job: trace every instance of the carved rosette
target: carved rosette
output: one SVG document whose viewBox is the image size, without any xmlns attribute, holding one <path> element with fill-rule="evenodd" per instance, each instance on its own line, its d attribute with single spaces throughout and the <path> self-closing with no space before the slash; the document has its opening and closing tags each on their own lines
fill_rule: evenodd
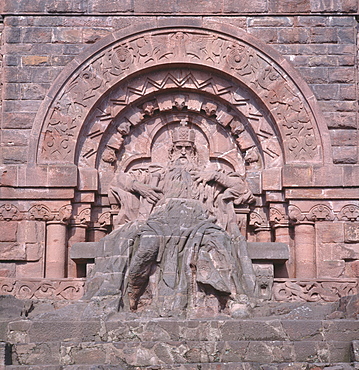
<svg viewBox="0 0 359 370">
<path fill-rule="evenodd" d="M 95 111 L 95 104 L 115 85 L 119 86 L 120 95 L 115 110 L 126 104 L 128 90 L 121 84 L 133 73 L 145 68 L 182 63 L 205 66 L 237 78 L 241 84 L 249 87 L 257 97 L 272 114 L 280 131 L 288 161 L 320 160 L 320 143 L 318 137 L 316 124 L 309 104 L 295 82 L 288 75 L 279 64 L 244 40 L 237 40 L 229 36 L 212 31 L 198 31 L 186 28 L 175 30 L 159 30 L 130 37 L 110 44 L 100 52 L 87 59 L 63 85 L 62 89 L 56 94 L 43 124 L 42 135 L 43 141 L 39 148 L 39 161 L 65 162 L 73 162 L 75 150 L 74 146 L 81 128 L 90 111 Z M 115 113 L 108 109 L 100 120 L 99 125 L 109 124 Z M 148 89 L 149 85 L 133 86 L 137 93 L 143 94 L 143 89 Z M 220 98 L 226 99 L 226 91 L 220 91 Z M 88 147 L 88 156 L 97 148 Z M 180 101 L 175 101 L 177 108 L 181 105 Z M 242 99 L 240 91 L 237 99 Z M 152 86 L 158 83 L 153 79 Z M 230 84 L 234 81 L 230 76 Z"/>
</svg>

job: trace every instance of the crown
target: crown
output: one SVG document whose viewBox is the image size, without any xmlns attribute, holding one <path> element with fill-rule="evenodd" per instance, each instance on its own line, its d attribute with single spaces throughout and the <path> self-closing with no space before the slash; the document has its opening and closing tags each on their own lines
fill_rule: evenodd
<svg viewBox="0 0 359 370">
<path fill-rule="evenodd" d="M 180 127 L 175 128 L 173 132 L 172 139 L 173 143 L 180 142 L 187 142 L 194 143 L 195 141 L 195 131 L 187 126 L 188 122 L 184 119 L 183 118 L 180 122 Z"/>
</svg>

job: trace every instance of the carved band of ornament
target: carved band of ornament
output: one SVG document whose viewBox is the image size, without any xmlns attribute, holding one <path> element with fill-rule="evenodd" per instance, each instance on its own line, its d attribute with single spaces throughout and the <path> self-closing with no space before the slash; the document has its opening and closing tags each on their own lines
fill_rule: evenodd
<svg viewBox="0 0 359 370">
<path fill-rule="evenodd" d="M 88 224 L 91 222 L 91 208 L 84 208 L 79 214 L 74 216 L 74 220 L 75 224 L 87 225 Z"/>
<path fill-rule="evenodd" d="M 252 226 L 257 227 L 266 226 L 267 224 L 265 217 L 258 212 L 256 211 L 254 211 L 250 213 L 249 220 L 249 225 Z"/>
<path fill-rule="evenodd" d="M 329 279 L 317 280 L 289 280 L 283 281 L 279 279 L 275 279 L 272 291 L 273 295 L 273 300 L 283 302 L 334 302 L 345 296 L 359 294 L 359 287 L 358 280 L 346 280 L 342 279 L 334 280 Z"/>
<path fill-rule="evenodd" d="M 11 204 L 5 204 L 1 206 L 0 207 L 0 220 L 3 221 L 17 221 L 22 219 L 22 216 L 18 208 L 15 206 Z"/>
<path fill-rule="evenodd" d="M 109 211 L 101 214 L 98 218 L 98 223 L 101 227 L 110 226 L 112 224 L 111 215 L 112 213 Z"/>
<path fill-rule="evenodd" d="M 277 136 L 268 117 L 264 117 L 250 96 L 242 90 L 239 96 L 238 87 L 233 85 L 228 85 L 226 81 L 210 74 L 206 74 L 207 84 L 203 87 L 198 79 L 203 78 L 204 72 L 200 76 L 198 71 L 191 71 L 184 81 L 171 73 L 163 72 L 145 76 L 140 80 L 138 77 L 135 81 L 129 81 L 124 88 L 126 92 L 128 107 L 123 103 L 123 98 L 113 96 L 109 101 L 109 105 L 104 104 L 98 107 L 99 115 L 91 122 L 85 124 L 90 129 L 81 151 L 80 160 L 81 165 L 95 166 L 97 152 L 102 138 L 106 130 L 111 130 L 112 126 L 116 128 L 117 132 L 113 133 L 106 144 L 106 148 L 102 154 L 102 158 L 105 162 L 112 163 L 116 161 L 116 153 L 121 147 L 124 141 L 124 137 L 128 135 L 133 127 L 152 117 L 156 113 L 179 112 L 186 108 L 186 112 L 205 114 L 216 119 L 219 124 L 224 127 L 228 126 L 239 148 L 242 152 L 257 145 L 245 129 L 244 125 L 241 121 L 246 119 L 237 117 L 236 108 L 232 106 L 230 114 L 228 106 L 208 100 L 206 96 L 200 94 L 200 87 L 207 91 L 213 91 L 216 86 L 220 85 L 230 103 L 236 105 L 240 108 L 240 114 L 249 121 L 256 121 L 252 128 L 264 152 L 267 156 L 266 161 L 269 163 L 280 158 L 282 150 L 276 138 Z M 148 82 L 153 79 L 157 79 L 158 89 L 168 87 L 176 83 L 183 88 L 191 89 L 198 85 L 199 89 L 195 92 L 188 92 L 181 94 L 169 92 L 165 95 L 159 95 L 148 101 L 136 104 L 134 99 L 138 99 L 140 95 L 145 95 L 147 90 L 153 93 L 153 86 Z M 139 92 L 131 86 L 133 84 L 144 86 Z M 254 162 L 252 152 L 248 157 L 249 161 Z"/>
<path fill-rule="evenodd" d="M 282 212 L 278 208 L 272 207 L 269 208 L 270 221 L 271 223 L 276 224 L 280 224 L 286 221 L 287 221 L 288 217 Z"/>
<path fill-rule="evenodd" d="M 303 95 L 295 84 L 282 69 L 282 67 L 248 44 L 223 35 L 201 31 L 188 30 L 180 31 L 161 31 L 145 35 L 139 35 L 111 45 L 101 53 L 86 61 L 76 74 L 72 76 L 57 95 L 50 109 L 43 128 L 44 140 L 39 153 L 44 152 L 44 159 L 70 161 L 74 151 L 73 146 L 84 120 L 97 101 L 113 87 L 132 73 L 152 66 L 169 65 L 175 62 L 181 63 L 203 65 L 227 72 L 230 76 L 234 74 L 243 84 L 248 86 L 258 96 L 271 112 L 279 126 L 289 155 L 293 160 L 312 159 L 318 158 L 319 152 L 309 107 Z"/>
<path fill-rule="evenodd" d="M 12 295 L 19 299 L 36 299 L 43 300 L 41 299 L 60 300 L 77 300 L 83 297 L 84 291 L 85 279 L 75 279 L 57 280 L 39 279 L 19 280 L 7 278 L 0 278 L 0 294 L 5 295 Z"/>
<path fill-rule="evenodd" d="M 55 215 L 51 213 L 51 211 L 47 206 L 43 205 L 34 205 L 34 206 L 30 208 L 28 212 L 28 216 L 29 220 L 33 220 L 50 221 L 54 219 Z"/>
<path fill-rule="evenodd" d="M 338 219 L 340 220 L 347 221 L 355 221 L 359 220 L 359 208 L 357 205 L 349 204 L 351 205 L 347 205 L 342 208 L 338 215 Z"/>
<path fill-rule="evenodd" d="M 309 221 L 333 221 L 335 218 L 334 214 L 330 207 L 327 206 L 322 204 L 320 204 L 311 208 L 308 215 L 306 216 Z"/>
</svg>

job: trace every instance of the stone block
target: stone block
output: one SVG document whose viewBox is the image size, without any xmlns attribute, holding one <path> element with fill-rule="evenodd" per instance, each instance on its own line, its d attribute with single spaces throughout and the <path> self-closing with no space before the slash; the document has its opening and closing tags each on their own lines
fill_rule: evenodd
<svg viewBox="0 0 359 370">
<path fill-rule="evenodd" d="M 74 43 L 72 44 L 82 43 L 82 30 L 81 28 L 73 29 L 56 28 L 53 32 L 53 38 L 52 42 L 65 43 Z"/>
<path fill-rule="evenodd" d="M 0 227 L 1 233 L 0 238 L 0 242 L 15 242 L 17 241 L 18 227 L 18 222 L 16 221 L 0 221 Z"/>
<path fill-rule="evenodd" d="M 26 66 L 34 66 L 49 65 L 49 60 L 50 56 L 32 55 L 28 55 L 30 56 L 23 56 L 21 59 L 23 65 Z"/>
<path fill-rule="evenodd" d="M 310 37 L 309 37 L 312 43 L 321 43 L 319 44 L 328 43 L 337 43 L 337 29 L 333 27 L 313 27 L 311 28 L 310 29 Z"/>
<path fill-rule="evenodd" d="M 98 186 L 98 173 L 96 169 L 80 168 L 79 167 L 78 188 L 78 189 L 82 191 L 86 191 L 97 190 Z"/>
<path fill-rule="evenodd" d="M 313 167 L 313 180 L 314 186 L 321 187 L 331 186 L 330 187 L 342 186 L 344 181 L 343 174 L 343 167 L 339 166 L 326 165 L 325 166 L 317 167 Z M 327 175 L 330 174 L 330 176 Z"/>
<path fill-rule="evenodd" d="M 352 112 L 326 112 L 328 113 L 324 113 L 325 120 L 328 127 L 329 128 L 356 128 L 356 113 Z"/>
<path fill-rule="evenodd" d="M 19 146 L 16 147 L 14 146 L 10 147 L 4 147 L 2 150 L 2 160 L 4 164 L 25 164 L 27 161 L 27 147 Z"/>
<path fill-rule="evenodd" d="M 311 186 L 313 183 L 313 167 L 309 166 L 289 165 L 283 166 L 283 186 Z"/>
<path fill-rule="evenodd" d="M 245 12 L 254 13 L 266 13 L 268 10 L 268 6 L 267 1 L 257 0 L 252 1 L 248 0 L 246 0 L 239 2 L 235 0 L 225 0 L 223 4 L 223 12 L 226 13 L 247 13 Z"/>
<path fill-rule="evenodd" d="M 279 262 L 283 262 L 289 259 L 289 249 L 288 245 L 284 243 L 272 242 L 248 242 L 248 251 L 249 257 L 253 260 L 267 260 Z"/>
<path fill-rule="evenodd" d="M 342 242 L 344 238 L 344 228 L 343 223 L 335 222 L 323 222 L 319 223 L 319 221 L 316 225 L 316 230 L 318 238 L 318 241 L 322 243 L 333 243 Z"/>
<path fill-rule="evenodd" d="M 331 140 L 333 146 L 357 146 L 358 144 L 358 139 L 357 130 L 348 130 L 350 129 L 344 130 L 337 129 L 335 130 L 330 130 L 330 134 Z"/>
<path fill-rule="evenodd" d="M 0 242 L 0 259 L 3 261 L 25 261 L 26 259 L 26 248 L 24 243 L 12 242 Z"/>
<path fill-rule="evenodd" d="M 51 28 L 41 27 L 29 27 L 23 29 L 23 36 L 22 41 L 25 43 L 50 43 L 52 39 L 52 35 L 53 31 Z"/>
<path fill-rule="evenodd" d="M 248 25 L 248 27 L 292 27 L 294 23 L 293 17 L 281 16 L 272 17 L 266 16 L 260 16 L 262 17 L 257 17 L 249 18 Z M 307 17 L 303 17 L 304 19 L 309 18 Z"/>
<path fill-rule="evenodd" d="M 310 12 L 311 9 L 310 4 L 310 0 L 299 0 L 294 2 L 290 0 L 269 0 L 269 10 L 270 12 L 279 13 L 306 13 Z"/>
<path fill-rule="evenodd" d="M 304 340 L 309 342 L 312 341 L 322 341 L 322 322 L 318 320 L 283 320 L 282 323 L 283 329 L 286 334 L 288 339 L 292 341 L 300 341 Z"/>
<path fill-rule="evenodd" d="M 337 100 L 339 96 L 339 86 L 341 85 L 335 84 L 314 84 L 311 86 L 314 92 L 317 99 L 320 100 Z M 323 57 L 326 58 L 328 57 Z"/>
<path fill-rule="evenodd" d="M 18 344 L 13 345 L 13 360 L 17 359 L 18 364 L 27 365 L 60 365 L 60 343 L 54 342 L 49 342 L 47 343 L 40 343 Z"/>
<path fill-rule="evenodd" d="M 262 182 L 263 190 L 281 190 L 282 188 L 282 172 L 281 168 L 269 168 L 271 169 L 267 169 L 263 170 L 263 176 L 262 174 L 263 180 Z"/>
<path fill-rule="evenodd" d="M 95 242 L 79 242 L 74 244 L 73 244 L 70 251 L 70 258 L 74 260 L 89 259 L 93 259 L 97 257 L 100 257 L 101 253 L 101 249 L 99 243 Z"/>
<path fill-rule="evenodd" d="M 351 67 L 336 67 L 338 68 L 333 68 L 329 70 L 329 71 L 328 78 L 329 76 L 328 82 L 331 83 L 353 83 L 355 80 L 355 69 Z"/>
<path fill-rule="evenodd" d="M 359 340 L 354 340 L 352 341 L 351 352 L 351 361 L 355 362 L 359 362 Z"/>
<path fill-rule="evenodd" d="M 53 341 L 57 342 L 66 341 L 94 341 L 99 339 L 99 334 L 101 329 L 100 324 L 100 320 L 86 320 L 86 326 L 84 321 L 77 321 L 73 318 L 69 317 L 68 320 L 53 321 L 53 320 L 48 321 L 44 320 L 34 321 L 28 331 L 29 341 L 32 342 L 46 342 Z"/>
<path fill-rule="evenodd" d="M 359 243 L 359 223 L 357 222 L 353 222 L 349 223 L 345 223 L 344 228 L 344 242 L 347 243 Z"/>
<path fill-rule="evenodd" d="M 69 187 L 73 187 L 77 185 L 77 166 L 68 164 L 70 165 L 48 165 L 48 185 L 50 186 Z"/>
<path fill-rule="evenodd" d="M 259 39 L 268 44 L 277 43 L 278 39 L 278 29 L 276 28 L 259 28 L 255 27 L 257 28 L 252 28 L 248 29 L 248 32 L 255 37 Z"/>
<path fill-rule="evenodd" d="M 7 130 L 2 130 L 3 137 L 2 138 L 4 147 L 5 146 L 16 146 L 16 147 L 20 146 L 24 146 L 28 145 L 29 138 L 30 134 L 30 130 L 26 129 L 27 130 L 15 129 L 9 129 Z"/>
<path fill-rule="evenodd" d="M 356 89 L 355 85 L 340 85 L 339 98 L 341 100 L 355 100 L 356 98 Z"/>
<path fill-rule="evenodd" d="M 68 13 L 66 12 L 75 13 L 83 13 L 86 11 L 87 7 L 88 0 L 75 0 L 71 1 L 61 0 L 62 1 L 55 0 L 45 1 L 46 6 L 45 7 L 46 11 L 50 13 Z"/>
<path fill-rule="evenodd" d="M 177 8 L 176 3 L 174 2 L 169 2 L 165 0 L 158 0 L 160 1 L 153 0 L 147 1 L 145 2 L 141 0 L 135 0 L 133 7 L 135 13 L 168 13 L 172 14 L 176 12 Z"/>
<path fill-rule="evenodd" d="M 332 279 L 338 278 L 343 276 L 345 268 L 345 262 L 342 260 L 336 260 L 332 261 L 326 260 L 328 261 L 320 261 L 317 266 L 318 274 L 321 278 L 334 278 Z"/>
<path fill-rule="evenodd" d="M 103 1 L 95 0 L 88 0 L 88 5 L 89 13 L 121 13 L 132 12 L 134 9 L 134 4 L 138 1 L 134 2 L 129 0 L 122 1 L 120 2 L 116 0 L 107 0 Z"/>
<path fill-rule="evenodd" d="M 299 28 L 282 28 L 278 30 L 278 43 L 291 44 L 300 44 L 307 43 L 310 37 L 310 33 L 309 29 Z"/>
<path fill-rule="evenodd" d="M 333 162 L 339 164 L 354 164 L 358 162 L 358 154 L 357 147 L 355 146 L 344 147 L 342 146 L 334 146 L 333 149 Z"/>
<path fill-rule="evenodd" d="M 329 71 L 327 67 L 319 67 L 315 68 L 305 67 L 299 67 L 298 70 L 306 81 L 307 83 L 312 84 L 323 84 L 328 83 L 329 77 Z"/>
<path fill-rule="evenodd" d="M 33 121 L 35 117 L 35 113 L 29 112 L 4 112 L 3 115 L 3 128 L 12 129 L 31 129 Z"/>
</svg>

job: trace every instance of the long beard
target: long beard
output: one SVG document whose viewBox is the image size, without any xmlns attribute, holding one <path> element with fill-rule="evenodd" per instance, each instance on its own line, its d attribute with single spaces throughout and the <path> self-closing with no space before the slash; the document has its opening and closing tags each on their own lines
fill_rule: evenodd
<svg viewBox="0 0 359 370">
<path fill-rule="evenodd" d="M 196 168 L 193 163 L 187 163 L 183 165 L 179 164 L 173 163 L 170 167 L 165 177 L 165 182 L 164 186 L 165 192 L 165 196 L 168 198 L 177 198 L 196 199 L 195 191 L 196 185 L 193 180 L 190 172 Z"/>
</svg>

